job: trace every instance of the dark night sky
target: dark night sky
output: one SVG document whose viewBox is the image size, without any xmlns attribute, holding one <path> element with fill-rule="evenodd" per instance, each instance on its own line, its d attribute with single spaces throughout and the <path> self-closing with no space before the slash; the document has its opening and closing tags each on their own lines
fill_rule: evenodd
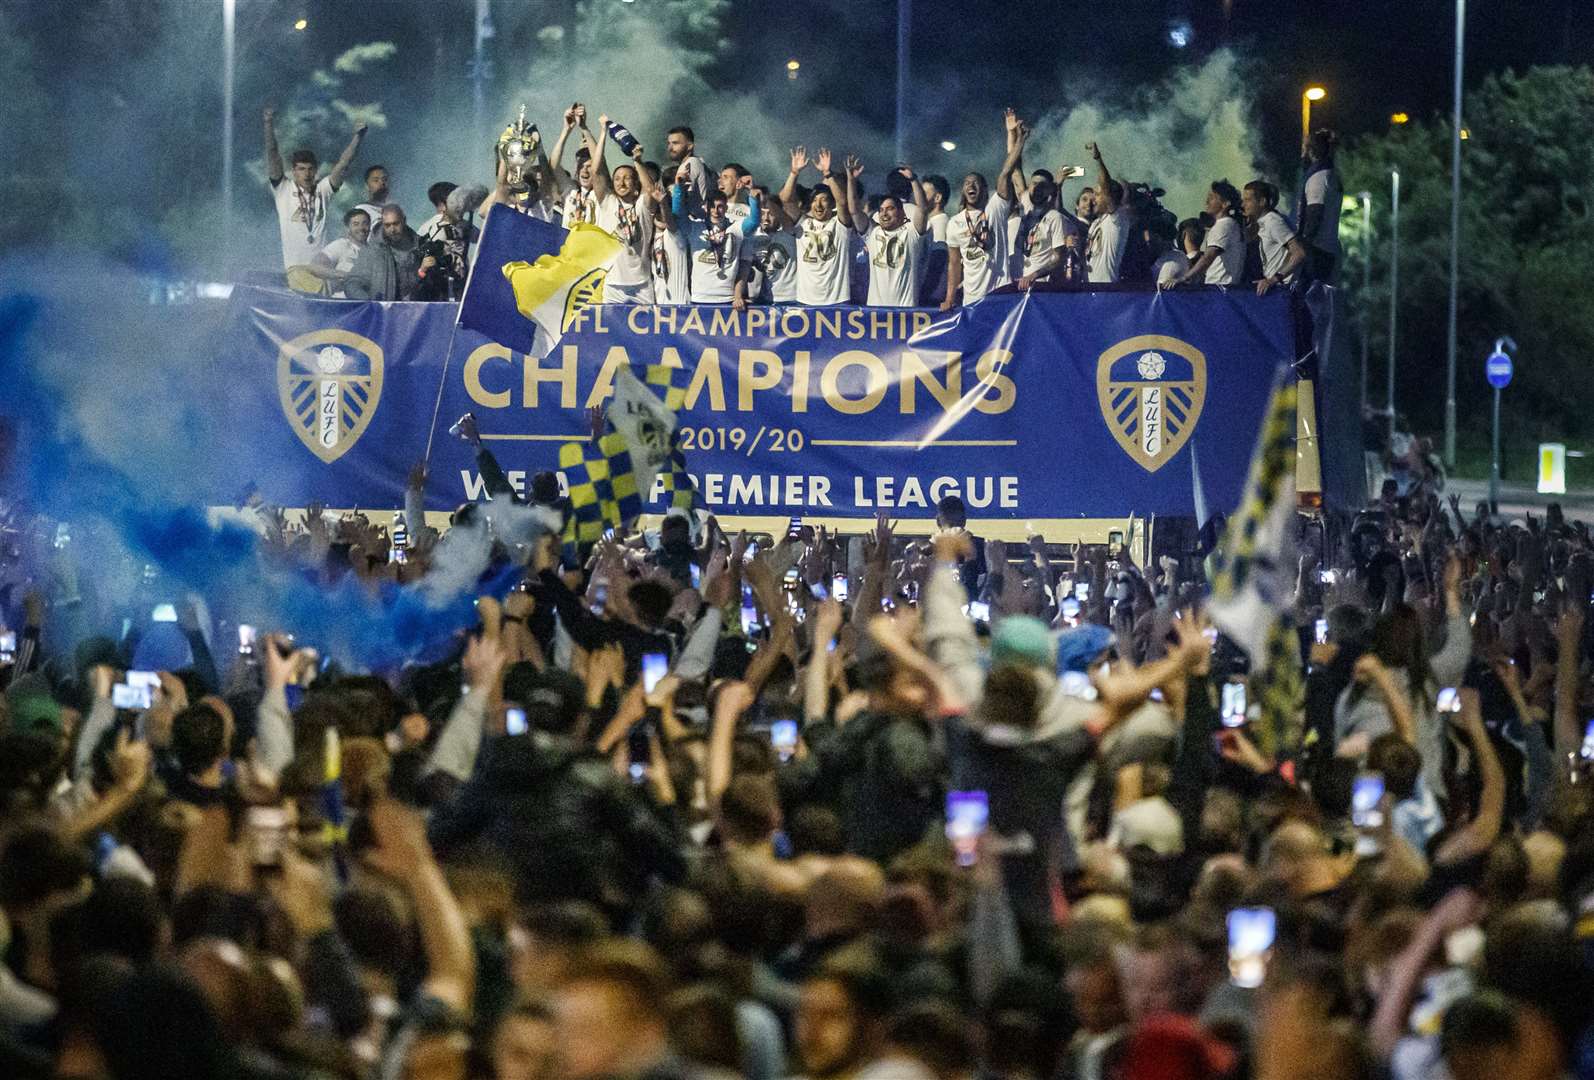
<svg viewBox="0 0 1594 1080">
<path fill-rule="evenodd" d="M 1319 120 L 1351 135 L 1382 128 L 1396 109 L 1419 117 L 1449 109 L 1454 15 L 1454 0 L 1130 0 L 1108 5 L 1063 4 L 1052 0 L 914 0 L 912 44 L 918 115 L 934 116 L 937 92 L 998 105 L 1055 103 L 1079 84 L 1131 87 L 1156 79 L 1222 45 L 1233 45 L 1250 64 L 1267 151 L 1278 159 L 1292 157 L 1301 88 L 1310 80 L 1327 85 L 1330 97 L 1315 110 Z M 738 0 L 729 10 L 725 28 L 732 47 L 709 74 L 722 88 L 756 84 L 787 57 L 834 50 L 846 77 L 834 80 L 826 94 L 837 106 L 852 109 L 887 128 L 894 108 L 896 0 Z M 1474 0 L 1469 6 L 1467 42 L 1469 85 L 1495 70 L 1537 64 L 1594 62 L 1594 21 L 1592 0 Z M 472 0 L 439 0 L 420 9 L 410 5 L 370 5 L 334 0 L 300 0 L 312 20 L 311 49 L 329 55 L 380 30 L 414 49 L 416 38 L 446 36 L 449 54 L 469 49 Z M 535 47 L 534 30 L 572 12 L 573 0 L 494 0 L 501 55 Z M 1177 50 L 1168 43 L 1168 28 L 1182 20 L 1194 31 L 1189 47 Z"/>
</svg>

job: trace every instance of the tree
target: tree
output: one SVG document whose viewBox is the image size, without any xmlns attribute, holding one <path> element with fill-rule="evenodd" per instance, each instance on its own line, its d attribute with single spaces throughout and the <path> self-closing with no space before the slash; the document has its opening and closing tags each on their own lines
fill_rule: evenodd
<svg viewBox="0 0 1594 1080">
<path fill-rule="evenodd" d="M 1505 396 L 1503 432 L 1518 451 L 1543 437 L 1594 438 L 1594 420 L 1583 407 L 1594 387 L 1588 358 L 1594 346 L 1594 317 L 1582 305 L 1587 266 L 1594 262 L 1594 224 L 1589 217 L 1594 195 L 1587 186 L 1594 171 L 1594 74 L 1585 67 L 1544 67 L 1490 76 L 1465 99 L 1458 311 L 1458 424 L 1463 442 L 1487 439 L 1489 391 L 1480 368 L 1495 338 L 1510 334 L 1521 346 L 1516 379 Z M 1399 362 L 1397 404 L 1419 430 L 1437 431 L 1443 422 L 1450 223 L 1450 120 L 1446 117 L 1416 122 L 1355 142 L 1339 158 L 1346 191 L 1369 190 L 1375 203 L 1370 252 L 1356 229 L 1346 227 L 1350 260 L 1342 279 L 1352 302 L 1370 317 L 1375 353 L 1387 353 L 1387 324 L 1391 166 L 1401 173 Z M 1373 292 L 1361 296 L 1362 259 L 1372 258 Z"/>
</svg>

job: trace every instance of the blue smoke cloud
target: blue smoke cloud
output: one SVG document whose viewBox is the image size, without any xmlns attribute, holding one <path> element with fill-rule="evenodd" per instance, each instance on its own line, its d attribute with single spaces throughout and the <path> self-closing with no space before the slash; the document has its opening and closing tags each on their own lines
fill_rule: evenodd
<svg viewBox="0 0 1594 1080">
<path fill-rule="evenodd" d="M 208 490 L 213 449 L 228 437 L 228 416 L 201 392 L 205 379 L 226 376 L 206 369 L 211 327 L 204 318 L 165 320 L 149 304 L 137 278 L 102 263 L 69 260 L 55 265 L 0 268 L 0 363 L 6 390 L 0 401 L 1 447 L 10 446 L 9 461 L 0 456 L 0 487 L 27 508 L 90 528 L 73 535 L 113 537 L 112 550 L 73 548 L 83 572 L 108 574 L 118 558 L 156 565 L 168 584 L 205 597 L 213 608 L 242 612 L 265 627 L 283 627 L 345 663 L 381 671 L 435 655 L 458 631 L 476 623 L 473 583 L 487 563 L 485 534 L 480 538 L 468 580 L 373 588 L 349 576 L 331 589 L 303 574 L 262 564 L 259 536 L 237 523 L 212 523 L 192 493 Z M 501 596 L 520 572 L 511 567 L 479 591 Z"/>
</svg>

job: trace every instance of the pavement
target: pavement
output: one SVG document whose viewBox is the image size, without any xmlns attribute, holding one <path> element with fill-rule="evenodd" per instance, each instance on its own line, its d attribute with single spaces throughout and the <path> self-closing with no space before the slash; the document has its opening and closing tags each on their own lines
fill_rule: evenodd
<svg viewBox="0 0 1594 1080">
<path fill-rule="evenodd" d="M 1594 489 L 1569 490 L 1565 495 L 1540 495 L 1532 484 L 1502 482 L 1499 490 L 1500 512 L 1507 516 L 1520 516 L 1530 511 L 1540 517 L 1551 502 L 1559 502 L 1568 517 L 1594 517 Z M 1446 487 L 1446 495 L 1459 494 L 1464 513 L 1469 516 L 1477 503 L 1488 498 L 1488 483 L 1484 480 L 1449 478 Z"/>
</svg>

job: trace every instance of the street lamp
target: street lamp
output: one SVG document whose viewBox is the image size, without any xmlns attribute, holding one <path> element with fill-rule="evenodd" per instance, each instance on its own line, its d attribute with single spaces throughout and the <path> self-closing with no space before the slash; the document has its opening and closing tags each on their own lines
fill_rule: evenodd
<svg viewBox="0 0 1594 1080">
<path fill-rule="evenodd" d="M 1398 314 L 1399 224 L 1400 176 L 1398 168 L 1391 168 L 1392 211 L 1391 216 L 1391 242 L 1389 287 L 1390 293 L 1388 343 L 1387 392 L 1388 429 L 1392 441 L 1394 436 L 1396 419 L 1396 373 Z"/>
<path fill-rule="evenodd" d="M 301 32 L 306 30 L 308 25 L 307 18 L 301 17 L 294 22 L 293 29 Z"/>
<path fill-rule="evenodd" d="M 796 58 L 788 60 L 786 65 L 786 69 L 788 73 L 788 79 L 793 81 L 797 79 L 801 64 Z"/>
<path fill-rule="evenodd" d="M 1371 193 L 1363 189 L 1357 196 L 1362 210 L 1363 269 L 1363 292 L 1361 328 L 1361 358 L 1360 403 L 1362 415 L 1366 413 L 1368 399 L 1369 331 L 1368 303 L 1371 293 L 1372 219 Z"/>
<path fill-rule="evenodd" d="M 956 150 L 956 143 L 950 140 L 943 140 L 940 144 L 941 149 L 946 152 L 952 152 Z"/>
<path fill-rule="evenodd" d="M 235 67 L 236 0 L 222 0 L 223 27 L 222 70 L 222 201 L 223 227 L 223 269 L 229 276 L 223 280 L 231 280 L 231 245 L 234 239 L 233 222 L 233 186 Z"/>
<path fill-rule="evenodd" d="M 1469 134 L 1462 128 L 1463 56 L 1465 21 L 1465 0 L 1456 0 L 1455 45 L 1453 79 L 1453 120 L 1451 158 L 1451 220 L 1447 344 L 1447 381 L 1446 386 L 1444 464 L 1453 469 L 1456 459 L 1456 385 L 1458 285 L 1461 178 L 1461 141 Z"/>
<path fill-rule="evenodd" d="M 1320 101 L 1326 97 L 1326 91 L 1321 85 L 1310 85 L 1303 91 L 1302 100 L 1302 139 L 1303 153 L 1310 136 L 1311 126 L 1311 107 L 1313 102 Z"/>
<path fill-rule="evenodd" d="M 1391 114 L 1390 121 L 1391 125 L 1399 126 L 1407 124 L 1410 119 L 1408 113 L 1402 111 L 1398 111 Z"/>
</svg>

